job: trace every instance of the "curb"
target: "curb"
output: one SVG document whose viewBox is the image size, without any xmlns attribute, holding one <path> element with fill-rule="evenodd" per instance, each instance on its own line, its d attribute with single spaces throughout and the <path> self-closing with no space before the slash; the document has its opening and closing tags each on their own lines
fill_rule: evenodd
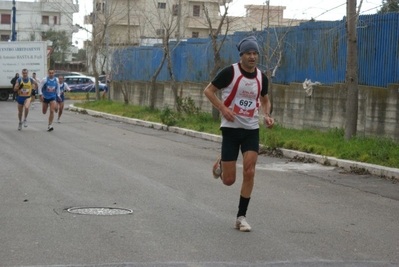
<svg viewBox="0 0 399 267">
<path fill-rule="evenodd" d="M 299 151 L 280 148 L 280 150 L 285 158 L 300 158 L 311 159 L 320 164 L 339 167 L 347 171 L 360 170 L 364 173 L 369 173 L 383 178 L 395 180 L 399 180 L 399 169 L 370 164 L 347 160 L 338 159 L 333 157 L 317 155 Z M 205 133 L 187 129 L 171 126 L 169 127 L 165 124 L 146 121 L 138 119 L 124 117 L 117 115 L 113 115 L 106 113 L 76 107 L 71 104 L 66 109 L 71 111 L 75 111 L 79 112 L 86 111 L 88 115 L 95 116 L 99 116 L 104 118 L 126 123 L 170 132 L 189 136 L 211 141 L 218 142 L 222 142 L 222 137 L 219 135 Z"/>
</svg>

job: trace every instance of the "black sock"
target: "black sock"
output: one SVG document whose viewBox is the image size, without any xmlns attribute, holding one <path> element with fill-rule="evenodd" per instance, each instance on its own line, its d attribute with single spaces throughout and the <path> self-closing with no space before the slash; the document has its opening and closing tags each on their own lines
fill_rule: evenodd
<svg viewBox="0 0 399 267">
<path fill-rule="evenodd" d="M 245 198 L 241 196 L 240 195 L 240 199 L 238 208 L 239 208 L 238 212 L 237 217 L 244 216 L 246 216 L 246 213 L 250 199 L 251 198 Z"/>
</svg>

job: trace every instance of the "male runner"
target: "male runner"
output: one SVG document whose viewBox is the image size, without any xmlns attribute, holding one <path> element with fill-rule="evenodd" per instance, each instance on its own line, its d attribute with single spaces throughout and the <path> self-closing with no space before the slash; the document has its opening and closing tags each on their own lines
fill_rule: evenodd
<svg viewBox="0 0 399 267">
<path fill-rule="evenodd" d="M 29 111 L 29 109 L 31 98 L 32 91 L 34 87 L 37 87 L 37 82 L 32 78 L 28 77 L 28 70 L 23 68 L 22 73 L 22 77 L 19 77 L 16 81 L 14 88 L 14 92 L 16 92 L 17 96 L 16 101 L 17 99 L 18 117 L 19 121 L 18 130 L 22 130 L 22 114 L 24 111 L 24 119 L 23 121 L 24 127 L 28 127 L 27 119 Z"/>
<path fill-rule="evenodd" d="M 54 69 L 49 69 L 48 73 L 48 77 L 43 78 L 40 83 L 38 88 L 38 92 L 40 99 L 42 102 L 42 114 L 46 114 L 48 107 L 50 107 L 50 112 L 48 122 L 48 127 L 47 131 L 53 131 L 53 127 L 52 124 L 54 116 L 55 111 L 57 106 L 56 100 L 59 99 L 60 101 L 60 89 L 58 79 L 54 75 Z"/>
<path fill-rule="evenodd" d="M 258 156 L 259 144 L 259 104 L 261 104 L 265 125 L 269 128 L 273 127 L 274 121 L 270 116 L 270 111 L 271 105 L 268 96 L 268 81 L 266 75 L 256 68 L 259 54 L 259 48 L 255 37 L 246 37 L 237 46 L 240 56 L 240 62 L 224 68 L 204 90 L 204 94 L 215 107 L 219 109 L 222 115 L 221 124 L 222 138 L 221 157 L 218 158 L 213 167 L 213 174 L 215 178 L 221 178 L 225 185 L 231 185 L 235 183 L 236 177 L 236 164 L 240 148 L 243 156 L 243 178 L 237 216 L 234 227 L 246 233 L 252 230 L 246 219 L 246 214 L 254 184 L 255 168 Z M 218 90 L 222 90 L 222 101 L 215 95 Z"/>
</svg>

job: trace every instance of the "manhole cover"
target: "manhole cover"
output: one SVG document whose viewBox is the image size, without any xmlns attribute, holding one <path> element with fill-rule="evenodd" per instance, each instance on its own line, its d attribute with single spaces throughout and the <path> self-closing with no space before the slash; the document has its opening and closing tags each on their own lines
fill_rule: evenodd
<svg viewBox="0 0 399 267">
<path fill-rule="evenodd" d="M 72 208 L 68 208 L 67 210 L 69 213 L 85 215 L 108 215 L 106 216 L 115 215 L 125 215 L 132 214 L 133 210 L 121 208 L 98 207 L 74 207 Z"/>
</svg>

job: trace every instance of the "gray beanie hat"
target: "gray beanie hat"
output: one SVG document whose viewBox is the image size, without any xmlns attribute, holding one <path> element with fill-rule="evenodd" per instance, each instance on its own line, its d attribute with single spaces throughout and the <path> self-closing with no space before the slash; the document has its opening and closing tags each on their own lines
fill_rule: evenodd
<svg viewBox="0 0 399 267">
<path fill-rule="evenodd" d="M 237 46 L 240 56 L 244 53 L 251 51 L 255 51 L 258 53 L 259 53 L 259 49 L 256 38 L 254 36 L 250 36 L 243 39 L 239 42 Z"/>
</svg>

